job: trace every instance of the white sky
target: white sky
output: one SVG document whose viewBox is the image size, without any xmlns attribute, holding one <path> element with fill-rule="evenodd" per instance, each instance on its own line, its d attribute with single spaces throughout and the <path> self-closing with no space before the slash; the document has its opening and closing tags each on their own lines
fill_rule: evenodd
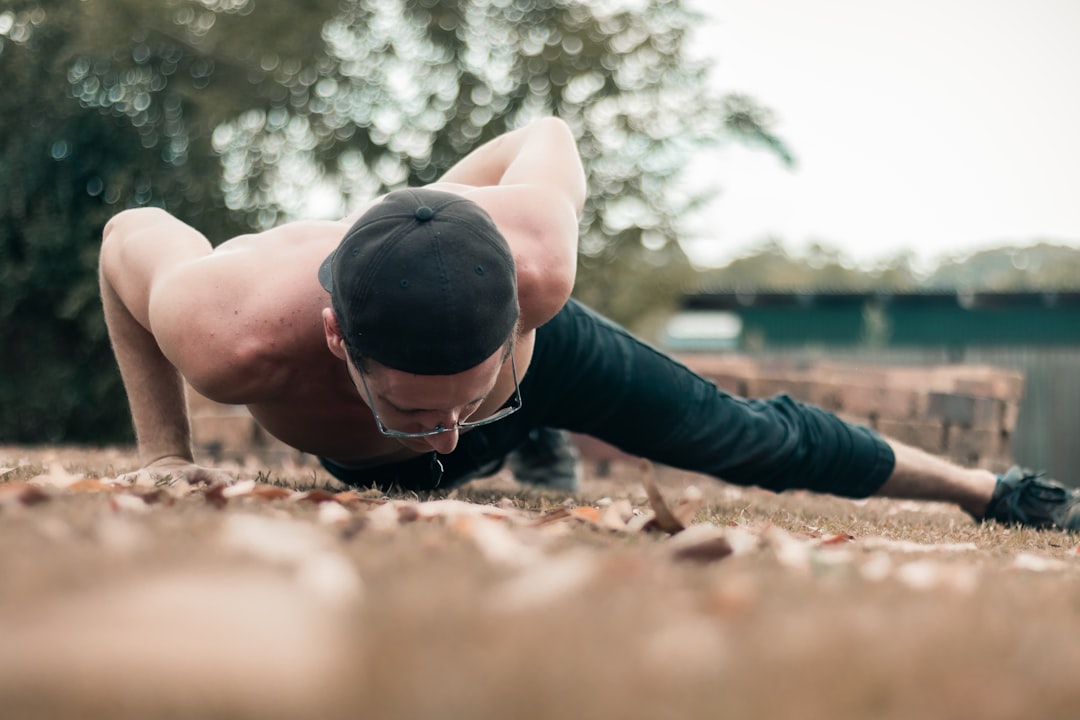
<svg viewBox="0 0 1080 720">
<path fill-rule="evenodd" d="M 789 144 L 799 164 L 789 171 L 766 152 L 730 146 L 703 155 L 690 176 L 719 186 L 722 195 L 692 226 L 704 239 L 685 244 L 697 263 L 722 264 L 774 234 L 795 252 L 817 239 L 843 250 L 855 263 L 866 263 L 909 248 L 923 261 L 996 245 L 1047 239 L 1080 247 L 1080 0 L 694 0 L 711 19 L 697 31 L 696 51 L 714 59 L 713 77 L 720 90 L 745 92 L 777 113 L 777 133 Z"/>
</svg>

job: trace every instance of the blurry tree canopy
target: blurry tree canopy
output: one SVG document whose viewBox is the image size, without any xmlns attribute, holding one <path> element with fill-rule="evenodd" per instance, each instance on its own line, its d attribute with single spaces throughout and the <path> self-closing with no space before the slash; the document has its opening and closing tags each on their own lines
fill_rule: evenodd
<svg viewBox="0 0 1080 720">
<path fill-rule="evenodd" d="M 699 274 L 697 288 L 704 290 L 760 290 L 802 292 L 808 291 L 893 292 L 928 290 L 1022 291 L 1067 290 L 1080 289 L 1080 248 L 1044 241 L 1036 244 L 1008 245 L 940 259 L 932 269 L 916 271 L 914 254 L 906 252 L 885 258 L 868 267 L 858 266 L 845 257 L 842 251 L 823 242 L 814 243 L 802 253 L 792 253 L 773 237 L 742 256 L 721 267 L 704 270 Z"/>
<path fill-rule="evenodd" d="M 109 349 L 97 294 L 96 259 L 102 228 L 110 216 L 127 207 L 160 205 L 217 241 L 311 213 L 340 214 L 387 188 L 430 182 L 478 144 L 540 115 L 557 114 L 574 128 L 586 165 L 590 194 L 582 220 L 578 296 L 622 322 L 632 323 L 654 307 L 670 305 L 694 273 L 677 242 L 680 218 L 704 197 L 677 185 L 688 154 L 703 143 L 739 139 L 758 144 L 790 161 L 790 154 L 770 129 L 771 117 L 746 96 L 721 97 L 708 86 L 706 67 L 685 57 L 684 43 L 697 18 L 677 0 L 312 0 L 301 3 L 242 0 L 6 0 L 0 7 L 0 76 L 8 99 L 0 119 L 0 324 L 4 329 L 0 357 L 0 442 L 117 440 L 129 437 L 125 402 Z"/>
</svg>

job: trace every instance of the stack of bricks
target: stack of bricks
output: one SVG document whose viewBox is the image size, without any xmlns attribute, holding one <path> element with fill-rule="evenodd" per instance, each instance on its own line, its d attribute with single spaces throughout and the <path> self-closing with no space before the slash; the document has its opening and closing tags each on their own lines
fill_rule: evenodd
<svg viewBox="0 0 1080 720">
<path fill-rule="evenodd" d="M 1018 418 L 1024 378 L 1022 372 L 994 367 L 970 365 L 950 365 L 927 367 L 894 367 L 825 361 L 763 360 L 744 356 L 695 354 L 679 357 L 681 361 L 731 394 L 747 397 L 769 397 L 782 393 L 829 410 L 844 420 L 869 427 L 886 436 L 971 467 L 983 467 L 1000 473 L 1012 464 L 1012 440 Z M 614 448 L 589 438 L 575 437 L 584 458 L 604 466 L 627 457 Z"/>
</svg>

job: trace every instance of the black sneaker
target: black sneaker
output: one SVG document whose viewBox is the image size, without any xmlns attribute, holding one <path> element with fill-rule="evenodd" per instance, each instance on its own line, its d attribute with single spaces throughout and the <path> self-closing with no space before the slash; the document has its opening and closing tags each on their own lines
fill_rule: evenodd
<svg viewBox="0 0 1080 720">
<path fill-rule="evenodd" d="M 1054 527 L 1066 531 L 1080 531 L 1080 491 L 1066 487 L 1057 482 L 1045 478 L 1043 473 L 1036 473 L 1029 470 L 1013 466 L 998 482 L 983 519 L 992 519 L 1004 524 L 1017 524 L 1040 528 Z"/>
<path fill-rule="evenodd" d="M 537 486 L 566 491 L 576 491 L 580 484 L 579 458 L 577 450 L 566 432 L 550 428 L 539 428 L 531 432 L 528 440 L 508 456 L 508 465 L 517 481 Z"/>
</svg>

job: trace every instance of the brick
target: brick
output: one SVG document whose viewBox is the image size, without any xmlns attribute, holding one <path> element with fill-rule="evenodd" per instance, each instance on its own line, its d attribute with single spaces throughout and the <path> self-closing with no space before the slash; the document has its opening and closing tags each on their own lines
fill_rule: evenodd
<svg viewBox="0 0 1080 720">
<path fill-rule="evenodd" d="M 946 451 L 948 455 L 961 461 L 966 465 L 976 464 L 981 458 L 996 458 L 1000 456 L 1001 444 L 1001 433 L 992 430 L 963 428 L 958 426 L 950 426 L 947 432 Z"/>
<path fill-rule="evenodd" d="M 949 393 L 931 392 L 928 397 L 927 418 L 938 420 L 950 425 L 957 425 L 965 427 L 971 427 L 974 419 L 974 397 Z"/>
<path fill-rule="evenodd" d="M 1005 401 L 995 397 L 974 397 L 972 427 L 976 429 L 982 429 L 1000 432 L 1002 428 L 1005 409 Z"/>
<path fill-rule="evenodd" d="M 841 409 L 852 414 L 902 420 L 914 417 L 916 409 L 917 392 L 880 386 L 849 385 L 838 387 L 837 391 Z"/>
<path fill-rule="evenodd" d="M 886 419 L 880 419 L 878 424 L 877 430 L 883 435 L 908 445 L 936 454 L 942 453 L 946 447 L 946 429 L 943 424 L 919 420 L 902 421 Z"/>
<path fill-rule="evenodd" d="M 1017 429 L 1020 412 L 1020 406 L 1019 402 L 1006 401 L 1003 408 L 1002 414 L 1001 427 L 1002 431 L 1011 434 Z"/>
</svg>

